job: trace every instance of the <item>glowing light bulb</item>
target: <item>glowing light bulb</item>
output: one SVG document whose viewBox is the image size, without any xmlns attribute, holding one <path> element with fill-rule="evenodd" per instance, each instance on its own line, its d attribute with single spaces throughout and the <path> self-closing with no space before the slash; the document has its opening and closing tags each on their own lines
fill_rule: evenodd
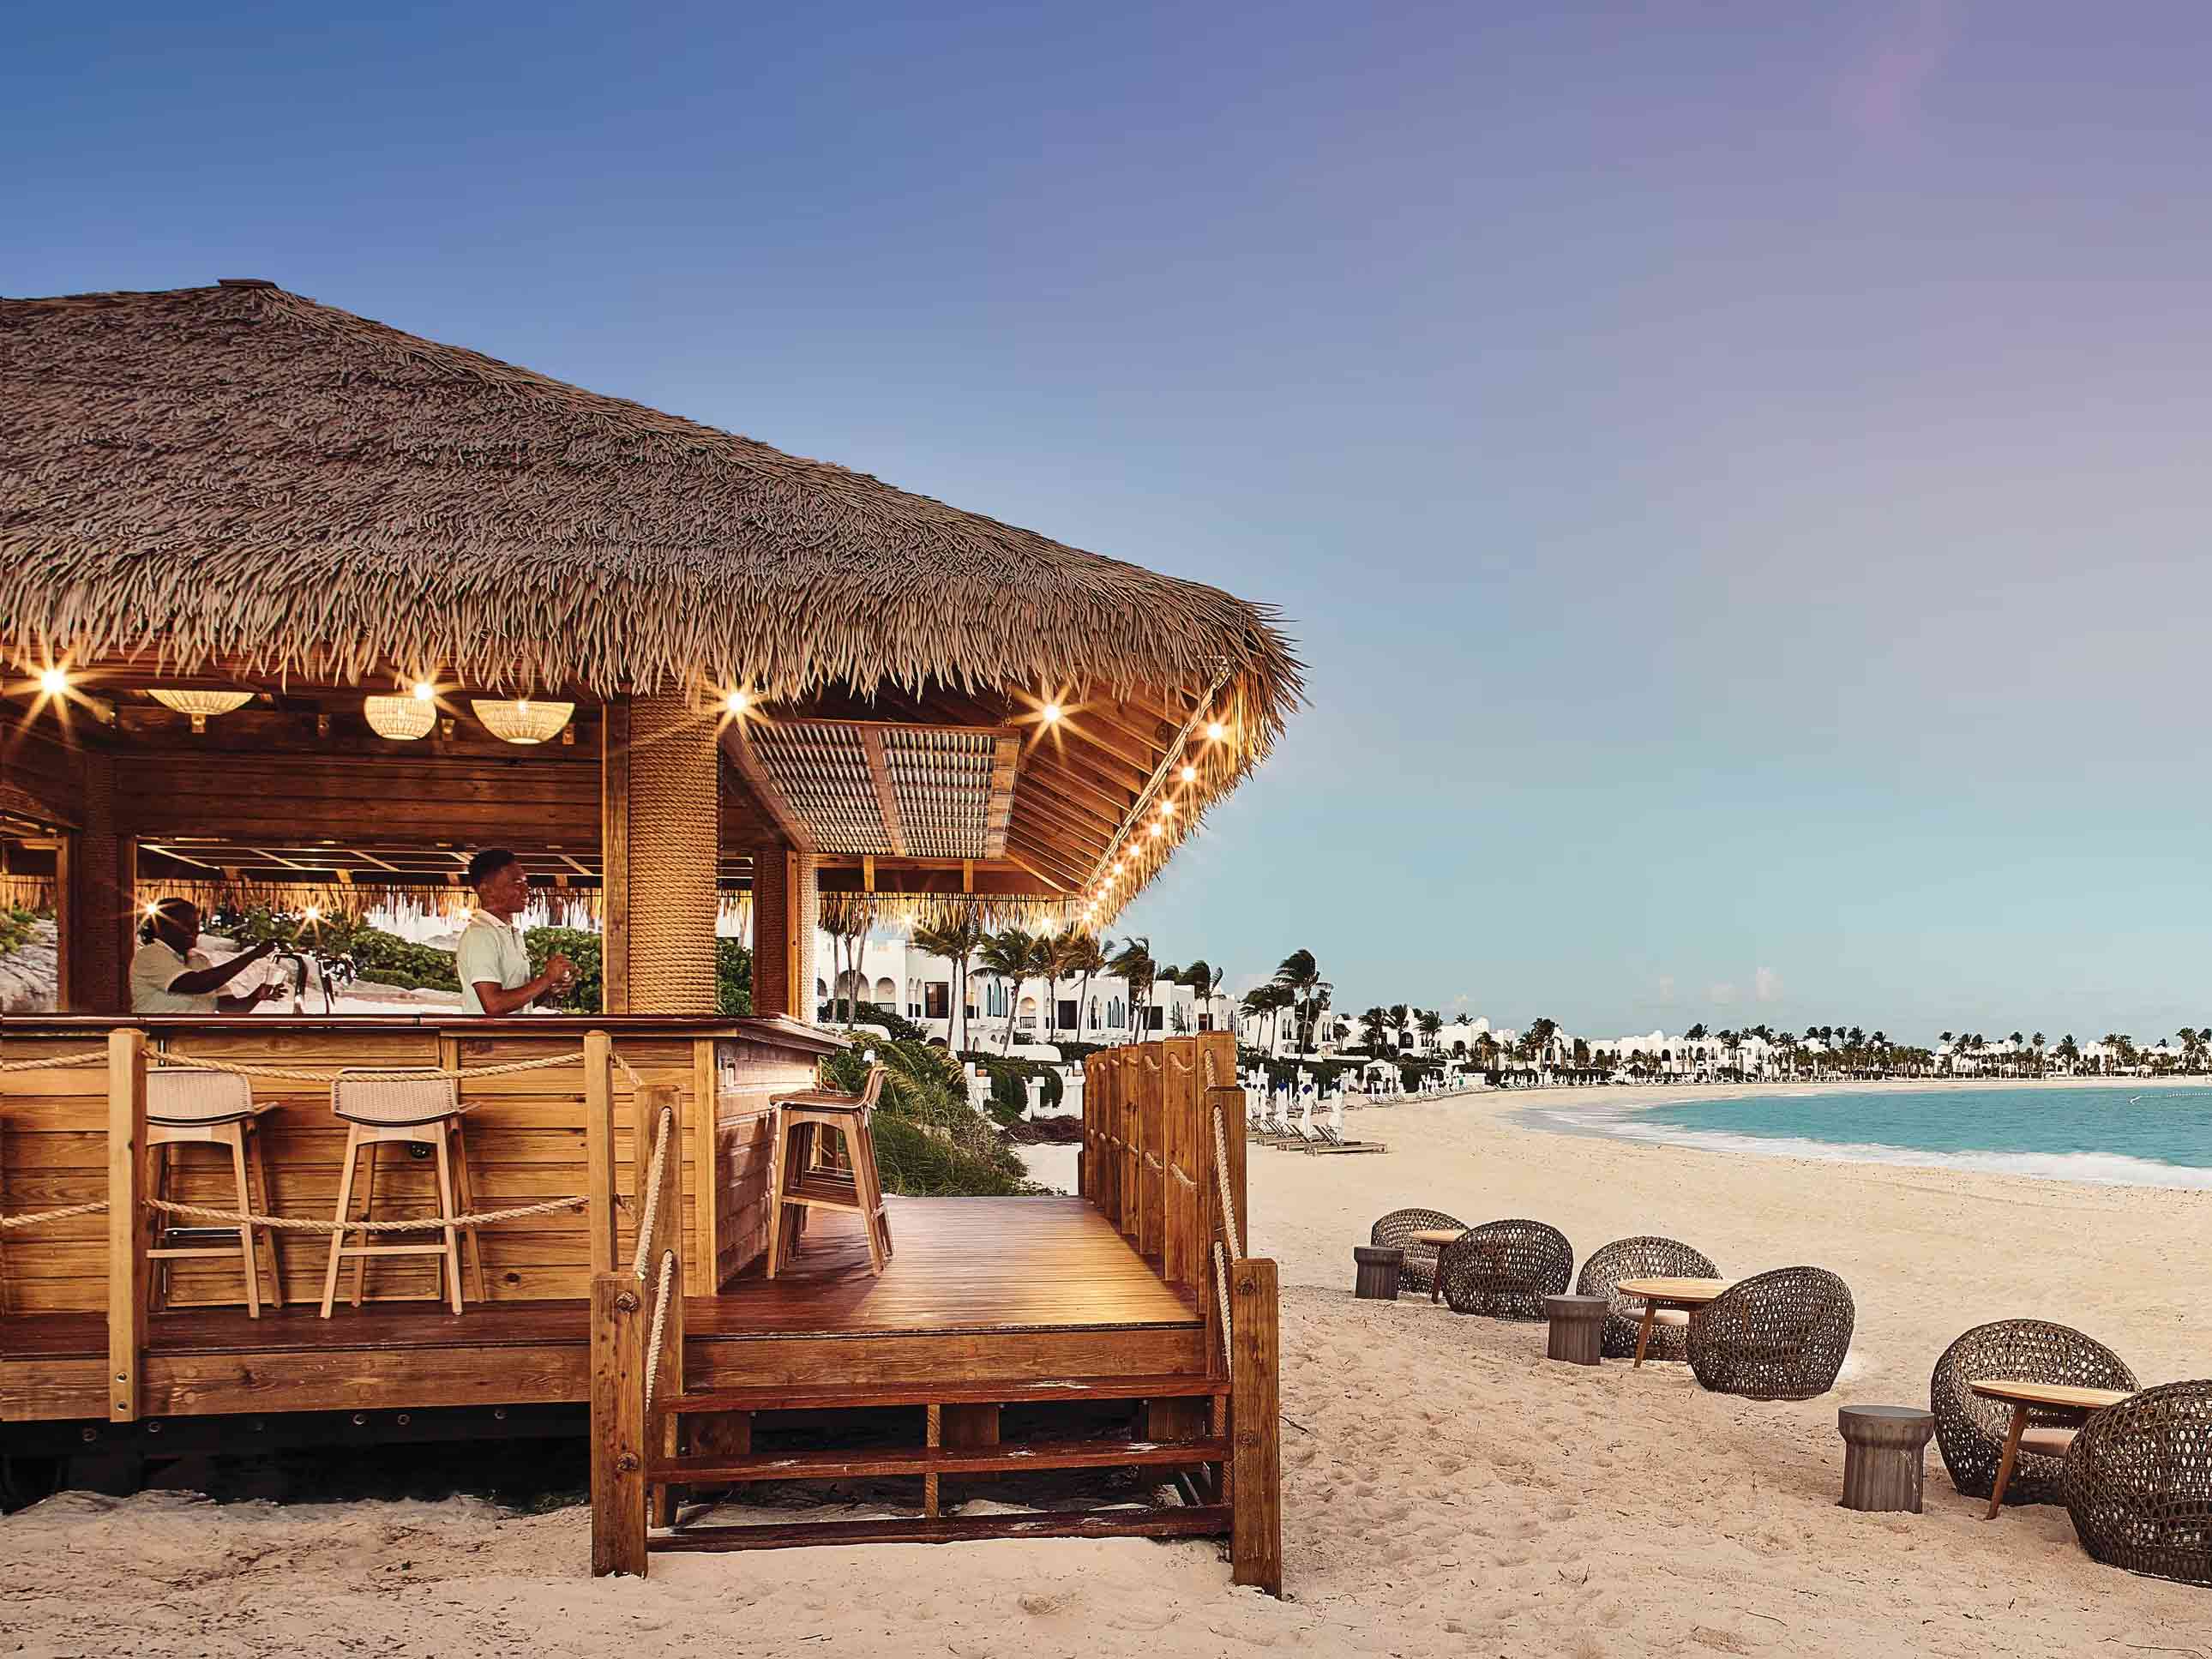
<svg viewBox="0 0 2212 1659">
<path fill-rule="evenodd" d="M 1181 781 L 1187 784 L 1194 781 L 1197 776 L 1195 766 L 1187 763 L 1180 769 L 1179 777 Z"/>
<path fill-rule="evenodd" d="M 1150 826 L 1150 835 L 1154 837 L 1158 837 L 1164 834 L 1165 822 L 1157 820 Z"/>
<path fill-rule="evenodd" d="M 320 913 L 318 906 L 311 904 L 304 908 L 302 914 L 303 920 L 310 924 L 319 921 Z"/>
<path fill-rule="evenodd" d="M 750 705 L 750 698 L 744 690 L 732 690 L 725 697 L 726 710 L 732 715 L 741 715 L 747 712 Z"/>
<path fill-rule="evenodd" d="M 159 901 L 149 901 L 143 908 L 143 912 L 145 917 L 150 920 L 159 915 Z"/>
<path fill-rule="evenodd" d="M 1223 722 L 1215 720 L 1208 723 L 1205 729 L 1207 738 L 1213 741 L 1219 741 L 1226 735 L 1226 729 Z"/>
<path fill-rule="evenodd" d="M 1159 811 L 1161 817 L 1164 818 L 1171 817 L 1175 811 L 1175 804 L 1171 801 L 1164 799 L 1160 804 Z"/>
<path fill-rule="evenodd" d="M 428 681 L 417 681 L 411 686 L 411 695 L 415 701 L 427 702 L 434 701 L 434 687 Z"/>
<path fill-rule="evenodd" d="M 65 692 L 70 683 L 65 671 L 57 668 L 49 668 L 40 673 L 39 681 L 42 692 L 48 696 L 58 696 Z"/>
<path fill-rule="evenodd" d="M 1056 702 L 1047 702 L 1040 711 L 1042 721 L 1047 725 L 1054 724 L 1061 719 L 1064 712 L 1060 705 Z"/>
</svg>

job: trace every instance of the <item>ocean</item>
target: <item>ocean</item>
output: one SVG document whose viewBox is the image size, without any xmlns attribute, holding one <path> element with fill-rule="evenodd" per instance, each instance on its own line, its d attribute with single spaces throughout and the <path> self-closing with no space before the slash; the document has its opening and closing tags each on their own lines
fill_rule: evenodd
<svg viewBox="0 0 2212 1659">
<path fill-rule="evenodd" d="M 1713 1150 L 1806 1158 L 1939 1166 L 2075 1181 L 2212 1189 L 2212 1088 L 2191 1086 L 2095 1087 L 1990 1084 L 1957 1088 L 1850 1090 L 1664 1099 L 1654 1104 L 1529 1107 L 1522 1116 L 1537 1127 Z"/>
</svg>

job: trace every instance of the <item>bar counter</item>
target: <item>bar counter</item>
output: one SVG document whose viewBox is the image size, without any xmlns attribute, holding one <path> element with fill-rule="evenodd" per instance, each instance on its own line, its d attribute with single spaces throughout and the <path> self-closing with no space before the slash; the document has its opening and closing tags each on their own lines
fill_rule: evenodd
<svg viewBox="0 0 2212 1659">
<path fill-rule="evenodd" d="M 169 1017 L 11 1016 L 0 1029 L 0 1063 L 104 1054 L 112 1031 L 143 1030 L 151 1053 L 176 1061 L 202 1057 L 311 1075 L 248 1079 L 256 1101 L 274 1108 L 258 1120 L 268 1215 L 325 1221 L 333 1219 L 346 1126 L 333 1116 L 326 1078 L 346 1067 L 435 1066 L 459 1072 L 471 1194 L 463 1207 L 485 1212 L 586 1192 L 585 1036 L 607 1031 L 617 1058 L 616 1153 L 622 1191 L 635 1189 L 630 1084 L 672 1086 L 681 1094 L 685 1288 L 693 1296 L 715 1293 L 766 1247 L 767 1105 L 777 1091 L 809 1086 L 819 1059 L 843 1046 L 839 1036 L 783 1018 L 550 1015 L 489 1018 L 430 1009 L 414 1015 Z M 104 1199 L 108 1192 L 108 1072 L 103 1062 L 0 1073 L 0 1215 L 25 1215 Z M 0 1232 L 0 1316 L 97 1312 L 108 1308 L 108 1222 L 91 1214 Z M 591 1261 L 581 1210 L 546 1214 L 481 1230 L 485 1300 L 574 1299 L 587 1294 Z M 159 1307 L 239 1306 L 243 1277 L 237 1262 L 212 1258 L 173 1263 Z M 384 1150 L 374 1195 L 380 1218 L 435 1214 L 432 1164 Z M 228 1161 L 186 1148 L 166 1159 L 174 1170 L 160 1196 L 228 1210 L 237 1199 Z M 328 1248 L 325 1234 L 287 1233 L 280 1239 L 283 1302 L 319 1301 Z M 371 1263 L 364 1300 L 427 1302 L 435 1287 L 428 1258 Z M 570 1063 L 469 1079 L 467 1072 L 566 1054 Z"/>
</svg>

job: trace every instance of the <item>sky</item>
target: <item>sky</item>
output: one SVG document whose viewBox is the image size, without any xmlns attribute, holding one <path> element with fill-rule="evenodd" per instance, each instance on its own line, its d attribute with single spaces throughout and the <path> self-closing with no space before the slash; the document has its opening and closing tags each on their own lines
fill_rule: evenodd
<svg viewBox="0 0 2212 1659">
<path fill-rule="evenodd" d="M 1236 990 L 1308 947 L 1347 1008 L 1397 1000 L 1598 1035 L 1709 1025 L 1855 1024 L 1917 1042 L 1943 1029 L 2152 1035 L 2209 1023 L 2204 662 L 2212 568 L 2203 551 L 2212 373 L 2209 13 L 2196 0 L 1863 0 L 1863 4 L 978 5 L 959 8 L 134 6 L 26 14 L 0 58 L 0 293 L 162 289 L 240 275 L 719 426 L 1279 608 L 1309 668 L 1312 700 L 1274 757 L 1121 920 L 1165 959 L 1223 963 Z"/>
</svg>

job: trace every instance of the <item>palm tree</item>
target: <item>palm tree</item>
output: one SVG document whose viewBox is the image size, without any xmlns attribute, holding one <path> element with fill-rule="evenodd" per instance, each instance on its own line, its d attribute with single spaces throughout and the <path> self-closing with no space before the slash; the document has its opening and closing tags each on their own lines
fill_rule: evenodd
<svg viewBox="0 0 2212 1659">
<path fill-rule="evenodd" d="M 866 942 L 872 926 L 872 906 L 860 905 L 843 910 L 836 919 L 823 924 L 832 941 L 833 977 L 831 1005 L 834 1019 L 842 1003 L 848 1010 L 842 1021 L 848 1028 L 857 1022 L 857 1009 L 860 1000 L 860 969 Z"/>
<path fill-rule="evenodd" d="M 1429 1010 L 1419 1013 L 1417 1023 L 1425 1047 L 1433 1051 L 1443 1023 L 1439 1011 Z"/>
<path fill-rule="evenodd" d="M 1109 970 L 1122 977 L 1128 986 L 1133 1012 L 1133 1041 L 1136 1040 L 1136 1032 L 1143 1029 L 1143 1023 L 1133 1012 L 1144 1009 L 1150 1002 L 1152 987 L 1158 968 L 1151 953 L 1149 936 L 1130 936 L 1107 963 Z"/>
<path fill-rule="evenodd" d="M 1363 1042 L 1371 1057 L 1380 1057 L 1384 1045 L 1384 1034 L 1392 1028 L 1392 1017 L 1389 1011 L 1378 1006 L 1372 1006 L 1359 1017 Z"/>
<path fill-rule="evenodd" d="M 1305 1052 L 1313 1011 L 1311 1007 L 1322 984 L 1316 958 L 1310 950 L 1299 949 L 1283 959 L 1276 970 L 1275 980 L 1291 992 L 1297 1013 L 1298 1051 Z"/>
<path fill-rule="evenodd" d="M 970 911 L 957 921 L 917 929 L 913 942 L 926 953 L 950 961 L 953 964 L 955 981 L 951 988 L 952 1000 L 947 1010 L 949 1048 L 956 1054 L 963 1051 L 967 1044 L 967 1010 L 969 963 L 989 938 Z"/>
<path fill-rule="evenodd" d="M 1102 942 L 1096 935 L 1071 928 L 1055 941 L 1056 959 L 1053 972 L 1059 977 L 1077 977 L 1079 989 L 1077 1003 L 1076 1037 L 1081 1040 L 1088 1003 L 1088 988 L 1093 975 L 1105 968 L 1105 956 Z"/>
<path fill-rule="evenodd" d="M 1548 1057 L 1549 1050 L 1560 1029 L 1555 1020 L 1540 1017 L 1532 1022 L 1524 1037 L 1524 1042 L 1533 1056 L 1541 1061 Z"/>
<path fill-rule="evenodd" d="M 1012 926 L 990 937 L 979 953 L 980 966 L 1007 988 L 1006 1022 L 1002 1036 L 1002 1053 L 1009 1052 L 1019 996 L 1027 979 L 1039 970 L 1050 942 Z"/>
<path fill-rule="evenodd" d="M 1409 1030 L 1413 1012 L 1405 1004 L 1392 1005 L 1388 1011 L 1391 1030 L 1398 1047 L 1402 1048 L 1404 1037 Z"/>
</svg>

